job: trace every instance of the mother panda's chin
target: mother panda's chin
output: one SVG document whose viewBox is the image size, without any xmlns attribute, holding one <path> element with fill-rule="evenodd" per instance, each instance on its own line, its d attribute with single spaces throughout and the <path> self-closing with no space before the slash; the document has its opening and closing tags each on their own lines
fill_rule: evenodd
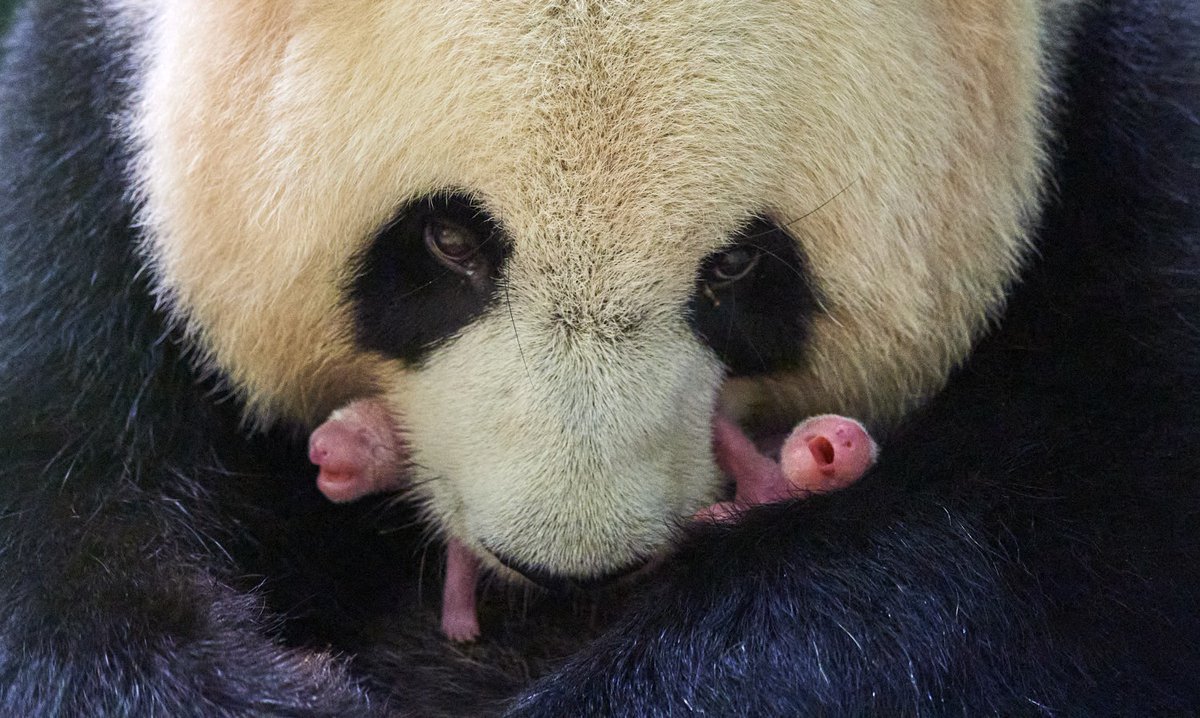
<svg viewBox="0 0 1200 718">
<path fill-rule="evenodd" d="M 654 459 L 613 461 L 602 450 L 618 451 L 619 442 L 603 447 L 542 446 L 545 463 L 520 461 L 517 456 L 495 456 L 495 471 L 478 474 L 462 473 L 444 474 L 417 481 L 429 513 L 445 532 L 465 544 L 489 563 L 499 565 L 541 584 L 554 576 L 582 583 L 627 573 L 670 550 L 681 526 L 700 508 L 717 500 L 723 481 L 711 458 L 710 412 L 706 410 L 702 427 L 662 437 L 662 442 L 675 448 Z M 573 456 L 562 455 L 574 448 Z"/>
<path fill-rule="evenodd" d="M 683 323 L 664 322 L 627 342 L 577 335 L 562 343 L 517 315 L 505 322 L 479 321 L 427 358 L 393 393 L 393 400 L 403 416 L 416 474 L 414 488 L 438 526 L 485 558 L 526 575 L 559 576 L 581 582 L 631 570 L 669 549 L 686 517 L 715 500 L 723 483 L 712 454 L 712 416 L 724 372 L 719 362 L 694 338 Z M 514 321 L 522 343 L 517 347 Z"/>
</svg>

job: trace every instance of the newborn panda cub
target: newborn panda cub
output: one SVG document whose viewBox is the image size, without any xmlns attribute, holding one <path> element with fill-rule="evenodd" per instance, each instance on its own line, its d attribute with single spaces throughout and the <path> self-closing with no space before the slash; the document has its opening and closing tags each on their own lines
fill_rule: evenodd
<svg viewBox="0 0 1200 718">
<path fill-rule="evenodd" d="M 368 495 L 402 488 L 407 458 L 407 451 L 397 426 L 388 412 L 384 401 L 364 398 L 335 411 L 311 434 L 309 442 L 309 460 L 319 467 L 317 486 L 327 499 L 336 503 L 350 502 Z M 447 547 L 441 626 L 444 634 L 453 641 L 473 641 L 480 633 L 476 611 L 475 590 L 478 574 L 478 559 L 456 539 L 451 538 Z"/>
<path fill-rule="evenodd" d="M 735 481 L 736 491 L 734 501 L 717 503 L 698 512 L 697 518 L 718 521 L 734 519 L 739 510 L 755 505 L 839 490 L 857 481 L 875 462 L 879 449 L 862 424 L 850 418 L 830 414 L 811 417 L 795 427 L 782 443 L 778 462 L 766 456 L 735 423 L 719 415 L 714 420 L 714 454 L 719 467 Z"/>
<path fill-rule="evenodd" d="M 735 423 L 719 415 L 714 418 L 713 443 L 718 466 L 736 482 L 734 501 L 717 503 L 696 513 L 698 519 L 719 522 L 734 520 L 741 510 L 755 505 L 838 490 L 858 480 L 877 458 L 877 445 L 858 421 L 837 415 L 820 415 L 800 423 L 782 443 L 779 462 L 767 457 Z M 371 494 L 402 488 L 407 452 L 397 426 L 381 400 L 365 399 L 353 402 L 331 414 L 309 437 L 309 458 L 319 469 L 317 484 L 320 491 L 334 503 L 350 502 Z M 473 553 L 453 537 L 447 545 L 441 628 L 452 641 L 471 641 L 479 636 L 475 591 L 480 563 Z"/>
</svg>

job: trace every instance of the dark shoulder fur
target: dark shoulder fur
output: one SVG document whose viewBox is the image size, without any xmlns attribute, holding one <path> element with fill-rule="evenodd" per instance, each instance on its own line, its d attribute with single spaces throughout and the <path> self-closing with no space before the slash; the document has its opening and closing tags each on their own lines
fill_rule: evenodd
<svg viewBox="0 0 1200 718">
<path fill-rule="evenodd" d="M 801 504 L 760 508 L 736 527 L 698 529 L 660 576 L 625 601 L 567 604 L 491 590 L 482 615 L 490 642 L 460 653 L 437 638 L 424 540 L 403 509 L 382 505 L 331 507 L 316 493 L 300 440 L 286 429 L 252 437 L 238 426 L 238 406 L 192 369 L 147 289 L 125 179 L 127 155 L 116 123 L 128 99 L 130 49 L 95 0 L 36 0 L 13 27 L 0 80 L 0 649 L 0 715 L 453 715 L 510 712 L 514 715 L 1100 714 L 1200 713 L 1200 557 L 1196 517 L 1200 512 L 1200 126 L 1200 8 L 1188 0 L 1100 2 L 1086 11 L 1063 85 L 1052 200 L 1038 230 L 1038 251 L 998 327 L 940 395 L 887 439 L 883 460 L 860 486 Z"/>
</svg>

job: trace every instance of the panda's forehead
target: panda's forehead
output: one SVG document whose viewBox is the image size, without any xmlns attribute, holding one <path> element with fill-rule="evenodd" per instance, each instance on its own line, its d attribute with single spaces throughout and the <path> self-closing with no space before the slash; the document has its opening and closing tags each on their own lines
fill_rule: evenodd
<svg viewBox="0 0 1200 718">
<path fill-rule="evenodd" d="M 695 262 L 751 214 L 774 211 L 768 202 L 785 169 L 779 157 L 762 149 L 784 143 L 788 98 L 776 82 L 761 82 L 759 60 L 745 48 L 761 43 L 747 36 L 748 11 L 731 24 L 728 5 L 688 13 L 677 3 L 457 3 L 436 12 L 437 22 L 409 42 L 410 24 L 399 7 L 391 21 L 381 17 L 375 39 L 415 50 L 426 70 L 396 90 L 397 114 L 379 120 L 424 138 L 413 145 L 398 146 L 395 166 L 432 169 L 428 175 L 379 190 L 411 194 L 451 187 L 476 194 L 527 253 L 542 250 L 600 256 L 643 249 L 661 259 L 675 244 Z M 376 72 L 394 62 L 387 72 L 394 77 L 411 77 L 413 56 L 384 50 Z M 368 105 L 379 88 L 363 84 L 361 102 Z M 314 74 L 325 77 L 329 67 L 314 67 Z"/>
</svg>

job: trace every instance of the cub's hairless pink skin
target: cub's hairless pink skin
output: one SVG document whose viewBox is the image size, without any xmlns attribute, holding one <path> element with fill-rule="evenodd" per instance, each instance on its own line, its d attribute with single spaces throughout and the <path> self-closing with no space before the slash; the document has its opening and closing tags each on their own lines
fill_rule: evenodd
<svg viewBox="0 0 1200 718">
<path fill-rule="evenodd" d="M 877 446 L 861 423 L 849 418 L 837 415 L 820 415 L 808 419 L 796 427 L 785 441 L 780 453 L 780 467 L 785 478 L 794 489 L 816 493 L 830 492 L 842 489 L 859 480 L 874 463 L 878 453 Z"/>
<path fill-rule="evenodd" d="M 399 435 L 396 424 L 383 402 L 377 399 L 364 399 L 352 403 L 336 411 L 310 435 L 309 459 L 320 468 L 316 485 L 331 502 L 342 503 L 353 501 L 368 495 L 402 488 L 407 451 Z M 479 566 L 477 557 L 457 539 L 451 539 L 447 546 L 441 624 L 444 634 L 454 642 L 474 641 L 480 634 L 476 608 L 476 588 Z"/>
<path fill-rule="evenodd" d="M 403 471 L 407 452 L 397 433 L 395 424 L 384 403 L 378 400 L 368 399 L 353 402 L 335 412 L 311 434 L 309 441 L 309 460 L 320 467 L 317 482 L 318 488 L 331 501 L 338 503 L 350 502 L 367 495 L 401 488 Z"/>
<path fill-rule="evenodd" d="M 476 601 L 476 589 L 479 573 L 479 561 L 475 554 L 456 539 L 452 538 L 448 542 L 446 554 L 446 575 L 444 580 L 441 625 L 443 633 L 451 640 L 457 642 L 470 642 L 478 638 L 481 633 L 478 620 Z"/>
<path fill-rule="evenodd" d="M 857 481 L 875 461 L 878 448 L 863 426 L 855 420 L 836 415 L 823 415 L 810 418 L 797 426 L 782 444 L 779 463 L 764 456 L 738 426 L 718 414 L 714 420 L 714 451 L 719 467 L 735 480 L 736 490 L 734 501 L 717 503 L 698 512 L 698 518 L 716 521 L 726 521 L 735 518 L 739 510 L 755 505 L 839 490 Z"/>
</svg>

